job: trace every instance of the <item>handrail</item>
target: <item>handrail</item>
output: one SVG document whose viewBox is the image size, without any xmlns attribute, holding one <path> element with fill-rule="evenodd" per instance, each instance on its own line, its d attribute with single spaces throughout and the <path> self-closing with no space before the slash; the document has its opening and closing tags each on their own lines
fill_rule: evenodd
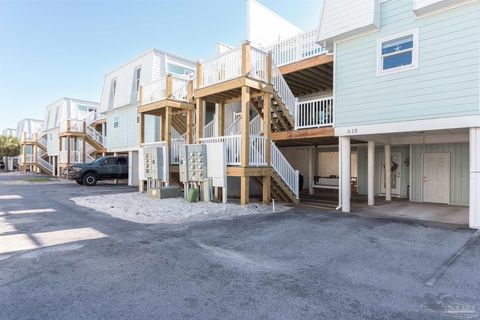
<svg viewBox="0 0 480 320">
<path fill-rule="evenodd" d="M 299 200 L 299 171 L 294 169 L 275 144 L 271 141 L 271 165 L 274 170 L 280 177 L 296 197 Z"/>
<path fill-rule="evenodd" d="M 279 69 L 272 60 L 272 84 L 275 90 L 282 101 L 289 111 L 292 116 L 294 116 L 296 99 Z"/>
<path fill-rule="evenodd" d="M 257 116 L 253 118 L 250 122 L 249 127 L 249 131 L 251 135 L 259 135 L 263 134 L 263 124 L 261 116 L 257 114 Z M 225 136 L 240 134 L 241 130 L 240 128 L 241 122 L 241 117 L 237 117 L 237 119 L 228 126 L 225 130 Z"/>
<path fill-rule="evenodd" d="M 241 135 L 232 135 L 230 136 L 224 136 L 218 137 L 204 138 L 200 139 L 200 142 L 205 144 L 209 143 L 224 142 L 224 147 L 226 151 L 227 161 L 227 165 L 231 165 L 235 166 L 240 165 L 241 161 Z"/>
<path fill-rule="evenodd" d="M 201 80 L 200 87 L 204 87 L 236 78 L 241 76 L 242 72 L 242 48 L 238 48 L 226 52 L 210 60 L 201 63 L 202 69 L 201 75 L 196 75 L 201 77 L 200 80 Z"/>
<path fill-rule="evenodd" d="M 216 136 L 215 123 L 216 125 L 216 119 L 214 116 L 214 119 L 209 122 L 209 123 L 205 125 L 203 130 L 203 134 L 205 138 L 208 138 Z"/>
<path fill-rule="evenodd" d="M 42 167 L 48 170 L 48 171 L 53 172 L 53 165 L 51 164 L 47 161 L 39 157 L 37 157 L 37 164 Z"/>
</svg>

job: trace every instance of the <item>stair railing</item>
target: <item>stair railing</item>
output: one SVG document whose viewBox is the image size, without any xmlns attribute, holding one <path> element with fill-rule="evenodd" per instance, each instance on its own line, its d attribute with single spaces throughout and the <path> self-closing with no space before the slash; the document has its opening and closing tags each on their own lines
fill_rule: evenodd
<svg viewBox="0 0 480 320">
<path fill-rule="evenodd" d="M 293 193 L 298 200 L 299 198 L 299 171 L 294 169 L 275 144 L 271 141 L 271 165 L 274 170 Z"/>
</svg>

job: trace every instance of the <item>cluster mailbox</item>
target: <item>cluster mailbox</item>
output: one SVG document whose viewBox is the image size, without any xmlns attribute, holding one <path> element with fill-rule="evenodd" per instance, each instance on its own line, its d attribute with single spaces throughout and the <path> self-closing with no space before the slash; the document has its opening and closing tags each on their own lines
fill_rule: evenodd
<svg viewBox="0 0 480 320">
<path fill-rule="evenodd" d="M 198 183 L 203 183 L 207 176 L 207 167 L 206 146 L 201 144 L 194 145 L 184 145 L 179 149 L 180 163 L 179 169 L 180 175 L 180 181 L 184 183 L 189 183 L 193 182 Z"/>
<path fill-rule="evenodd" d="M 164 156 L 162 147 L 145 147 L 144 150 L 144 161 L 145 177 L 149 180 L 164 180 Z"/>
</svg>

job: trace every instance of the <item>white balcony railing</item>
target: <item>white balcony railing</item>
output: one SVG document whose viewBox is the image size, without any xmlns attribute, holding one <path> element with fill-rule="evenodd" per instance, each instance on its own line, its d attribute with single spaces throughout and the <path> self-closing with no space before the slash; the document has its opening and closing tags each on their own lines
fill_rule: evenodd
<svg viewBox="0 0 480 320">
<path fill-rule="evenodd" d="M 227 165 L 233 166 L 237 166 L 241 164 L 241 135 L 234 135 L 230 136 L 226 136 L 206 138 L 200 139 L 201 143 L 210 143 L 223 142 L 226 151 L 227 161 Z M 249 160 L 249 166 L 266 166 L 265 149 L 266 145 L 266 141 L 265 137 L 256 135 L 250 135 Z"/>
<path fill-rule="evenodd" d="M 45 148 L 47 147 L 47 140 L 42 136 L 40 136 L 37 140 L 38 144 L 39 144 Z"/>
<path fill-rule="evenodd" d="M 147 104 L 163 100 L 166 98 L 166 77 L 162 77 L 161 79 L 153 81 L 142 86 L 143 94 L 143 101 L 140 102 L 143 104 Z"/>
<path fill-rule="evenodd" d="M 280 177 L 288 187 L 295 195 L 298 200 L 299 196 L 299 171 L 294 169 L 273 142 L 271 142 L 271 165 L 274 170 Z"/>
<path fill-rule="evenodd" d="M 264 136 L 254 135 L 250 135 L 249 161 L 249 165 L 252 166 L 265 166 L 267 165 L 265 156 L 266 156 L 265 150 L 266 148 L 266 139 Z"/>
<path fill-rule="evenodd" d="M 84 130 L 84 124 L 85 120 L 72 119 L 70 120 L 62 121 L 60 124 L 60 132 L 83 132 Z"/>
<path fill-rule="evenodd" d="M 207 138 L 200 139 L 201 143 L 212 143 L 223 142 L 226 152 L 227 161 L 227 165 L 236 166 L 240 165 L 241 161 L 240 155 L 241 137 L 240 135 L 235 135 L 231 136 L 227 136 Z"/>
<path fill-rule="evenodd" d="M 333 97 L 324 98 L 311 100 L 299 102 L 296 104 L 295 117 L 295 129 L 316 128 L 325 126 L 329 126 L 333 125 Z"/>
<path fill-rule="evenodd" d="M 188 94 L 190 78 L 186 76 L 172 75 L 171 74 L 166 77 L 162 77 L 161 79 L 153 81 L 142 86 L 142 93 L 143 97 L 141 103 L 143 105 L 160 101 L 169 98 L 180 101 L 188 101 Z M 167 79 L 171 78 L 171 89 L 167 84 Z"/>
<path fill-rule="evenodd" d="M 266 58 L 268 54 L 261 50 L 254 47 L 249 47 L 251 48 L 250 53 L 250 71 L 249 76 L 258 80 L 266 82 L 268 81 L 267 76 L 267 60 Z"/>
<path fill-rule="evenodd" d="M 326 49 L 317 44 L 318 29 L 313 30 L 288 39 L 280 42 L 267 49 L 272 53 L 272 59 L 277 66 L 280 66 L 303 60 L 304 59 L 327 53 Z"/>
<path fill-rule="evenodd" d="M 189 81 L 190 81 L 188 78 L 175 75 L 172 75 L 172 99 L 180 101 L 188 101 L 188 91 Z"/>
<path fill-rule="evenodd" d="M 229 80 L 242 76 L 242 48 L 238 48 L 226 52 L 208 61 L 202 63 L 202 76 L 201 83 L 200 87 L 204 87 L 208 86 Z"/>
</svg>

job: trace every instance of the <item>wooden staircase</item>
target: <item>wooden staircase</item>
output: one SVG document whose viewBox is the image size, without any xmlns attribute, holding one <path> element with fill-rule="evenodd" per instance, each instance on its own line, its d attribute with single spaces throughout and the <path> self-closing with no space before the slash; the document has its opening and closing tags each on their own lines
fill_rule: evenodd
<svg viewBox="0 0 480 320">
<path fill-rule="evenodd" d="M 183 113 L 179 113 L 172 116 L 172 125 L 175 130 L 180 134 L 182 135 L 182 134 L 186 133 L 187 129 L 187 124 L 186 115 L 181 114 Z"/>
<path fill-rule="evenodd" d="M 289 131 L 294 129 L 294 121 L 293 117 L 280 98 L 277 94 L 274 94 L 271 103 L 271 120 L 272 118 L 271 128 L 272 132 Z M 257 97 L 252 100 L 252 105 L 257 112 L 263 119 L 263 108 L 264 104 L 263 102 L 263 98 Z"/>
<path fill-rule="evenodd" d="M 291 202 L 295 204 L 299 204 L 299 199 L 297 199 L 295 195 L 287 186 L 282 180 L 278 174 L 273 171 L 271 177 L 270 176 L 271 182 L 271 197 L 277 201 L 286 202 Z M 263 185 L 263 177 L 252 177 L 257 184 L 262 187 Z"/>
</svg>

